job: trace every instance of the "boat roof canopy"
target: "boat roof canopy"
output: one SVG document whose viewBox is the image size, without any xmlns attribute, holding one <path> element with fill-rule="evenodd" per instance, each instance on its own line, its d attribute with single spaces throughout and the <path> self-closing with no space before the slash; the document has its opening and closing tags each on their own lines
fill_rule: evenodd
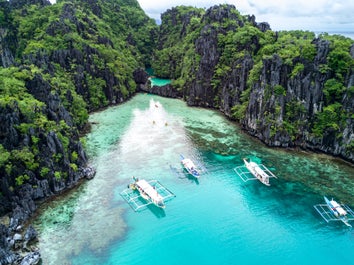
<svg viewBox="0 0 354 265">
<path fill-rule="evenodd" d="M 186 158 L 182 160 L 182 162 L 185 166 L 190 167 L 195 167 L 195 166 L 191 159 Z"/>
<path fill-rule="evenodd" d="M 347 213 L 337 202 L 332 199 L 330 202 L 333 208 L 342 216 L 347 214 Z"/>
<path fill-rule="evenodd" d="M 154 201 L 158 202 L 163 201 L 163 197 L 145 180 L 143 179 L 138 181 L 137 180 L 136 185 L 139 187 Z"/>
</svg>

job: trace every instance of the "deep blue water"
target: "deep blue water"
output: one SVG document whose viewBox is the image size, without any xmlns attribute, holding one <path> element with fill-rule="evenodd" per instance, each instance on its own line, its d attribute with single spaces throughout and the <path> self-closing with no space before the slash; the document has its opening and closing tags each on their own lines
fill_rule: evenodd
<svg viewBox="0 0 354 265">
<path fill-rule="evenodd" d="M 322 203 L 323 195 L 332 196 L 354 207 L 354 167 L 324 155 L 267 148 L 260 142 L 246 135 L 234 124 L 215 111 L 188 107 L 182 101 L 143 94 L 139 94 L 127 103 L 91 115 L 90 120 L 94 125 L 86 140 L 92 164 L 98 169 L 96 177 L 65 197 L 43 207 L 43 214 L 37 218 L 37 225 L 44 264 L 146 264 L 272 264 L 276 265 L 291 264 L 353 264 L 354 231 L 340 223 L 325 223 L 313 208 L 313 204 Z M 134 212 L 119 194 L 130 183 L 132 175 L 147 179 L 157 179 L 177 196 L 167 203 L 166 209 L 162 210 L 152 206 L 141 212 Z M 235 173 L 233 168 L 242 164 L 243 157 L 248 157 L 269 167 L 279 177 L 271 180 L 271 186 L 267 187 L 256 181 L 243 182 Z M 179 160 L 180 154 L 191 157 L 204 167 L 205 171 L 198 181 L 173 173 L 169 167 L 180 168 Z"/>
</svg>

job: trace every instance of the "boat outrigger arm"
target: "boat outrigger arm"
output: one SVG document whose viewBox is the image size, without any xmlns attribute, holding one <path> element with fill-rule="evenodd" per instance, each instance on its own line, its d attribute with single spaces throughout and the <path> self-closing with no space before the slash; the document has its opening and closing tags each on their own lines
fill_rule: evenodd
<svg viewBox="0 0 354 265">
<path fill-rule="evenodd" d="M 347 226 L 351 227 L 350 221 L 354 221 L 354 211 L 348 206 L 344 204 L 340 204 L 334 200 L 333 199 L 329 200 L 328 198 L 324 196 L 324 198 L 325 204 L 320 204 L 314 205 L 315 210 L 318 212 L 327 223 L 331 221 L 341 221 Z"/>
<path fill-rule="evenodd" d="M 134 182 L 128 185 L 128 188 L 124 190 L 120 193 L 123 198 L 127 201 L 134 211 L 138 211 L 145 208 L 149 205 L 153 204 L 160 208 L 165 208 L 165 202 L 175 197 L 173 193 L 156 180 L 145 181 L 144 179 L 140 180 L 134 177 Z"/>
<path fill-rule="evenodd" d="M 262 164 L 258 164 L 252 161 L 248 162 L 247 159 L 243 159 L 244 161 L 244 165 L 234 168 L 234 170 L 239 177 L 245 182 L 249 181 L 250 180 L 255 180 L 257 179 L 265 185 L 270 187 L 269 179 L 272 178 L 277 178 L 267 167 Z"/>
</svg>

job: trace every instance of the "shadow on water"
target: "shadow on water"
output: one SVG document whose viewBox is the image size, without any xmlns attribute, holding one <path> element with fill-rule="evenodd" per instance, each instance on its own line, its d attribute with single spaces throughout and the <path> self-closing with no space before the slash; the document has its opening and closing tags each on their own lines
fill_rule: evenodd
<svg viewBox="0 0 354 265">
<path fill-rule="evenodd" d="M 161 208 L 151 203 L 152 204 L 144 205 L 147 203 L 145 199 L 141 197 L 140 196 L 137 200 L 140 202 L 138 204 L 142 206 L 144 206 L 140 209 L 135 212 L 139 213 L 148 210 L 154 214 L 157 218 L 162 218 L 166 216 L 164 209 Z M 133 207 L 130 205 L 132 210 L 135 211 Z M 135 193 L 138 195 L 138 192 Z"/>
<path fill-rule="evenodd" d="M 183 170 L 181 176 L 178 178 L 182 179 L 186 179 L 190 181 L 192 183 L 196 183 L 194 184 L 199 185 L 199 179 L 195 177 L 190 174 L 185 170 Z"/>
<path fill-rule="evenodd" d="M 199 179 L 198 179 L 194 177 L 188 176 L 188 179 L 190 179 L 190 181 L 196 183 L 194 184 L 199 185 Z"/>
<path fill-rule="evenodd" d="M 147 205 L 146 209 L 150 210 L 152 214 L 153 213 L 157 218 L 162 218 L 166 216 L 165 210 L 156 206 L 152 204 L 148 205 Z"/>
<path fill-rule="evenodd" d="M 190 181 L 192 183 L 196 183 L 194 184 L 199 185 L 199 180 L 200 179 L 196 178 L 190 174 L 184 169 L 179 169 L 171 165 L 170 164 L 170 169 L 173 175 L 180 179 L 186 179 Z"/>
</svg>

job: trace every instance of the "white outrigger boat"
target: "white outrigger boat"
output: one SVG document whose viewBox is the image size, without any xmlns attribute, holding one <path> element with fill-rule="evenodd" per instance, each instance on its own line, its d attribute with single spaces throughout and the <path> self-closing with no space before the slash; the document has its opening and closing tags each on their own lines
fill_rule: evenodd
<svg viewBox="0 0 354 265">
<path fill-rule="evenodd" d="M 333 197 L 330 201 L 325 195 L 324 198 L 325 204 L 318 204 L 313 206 L 316 210 L 322 217 L 326 222 L 335 221 L 341 221 L 347 226 L 351 227 L 351 226 L 348 221 L 353 221 L 354 219 L 354 214 L 353 210 L 346 205 L 342 204 L 340 204 L 333 199 Z"/>
<path fill-rule="evenodd" d="M 160 208 L 165 209 L 165 202 L 175 196 L 173 193 L 163 186 L 156 180 L 147 181 L 143 179 L 139 180 L 138 178 L 133 177 L 134 182 L 128 185 L 128 188 L 124 190 L 121 194 L 122 196 L 135 211 L 137 211 L 144 207 L 148 205 L 153 204 Z M 136 191 L 138 191 L 139 195 L 136 194 Z"/>
<path fill-rule="evenodd" d="M 269 169 L 262 164 L 258 164 L 252 161 L 247 161 L 247 159 L 243 159 L 245 165 L 234 168 L 234 170 L 239 177 L 245 182 L 251 180 L 255 180 L 257 179 L 265 185 L 270 187 L 269 179 L 272 178 L 277 178 Z"/>
<path fill-rule="evenodd" d="M 195 165 L 191 159 L 187 158 L 184 158 L 181 154 L 181 163 L 186 170 L 187 170 L 189 174 L 196 178 L 199 178 L 200 176 L 200 172 L 196 165 Z"/>
</svg>

